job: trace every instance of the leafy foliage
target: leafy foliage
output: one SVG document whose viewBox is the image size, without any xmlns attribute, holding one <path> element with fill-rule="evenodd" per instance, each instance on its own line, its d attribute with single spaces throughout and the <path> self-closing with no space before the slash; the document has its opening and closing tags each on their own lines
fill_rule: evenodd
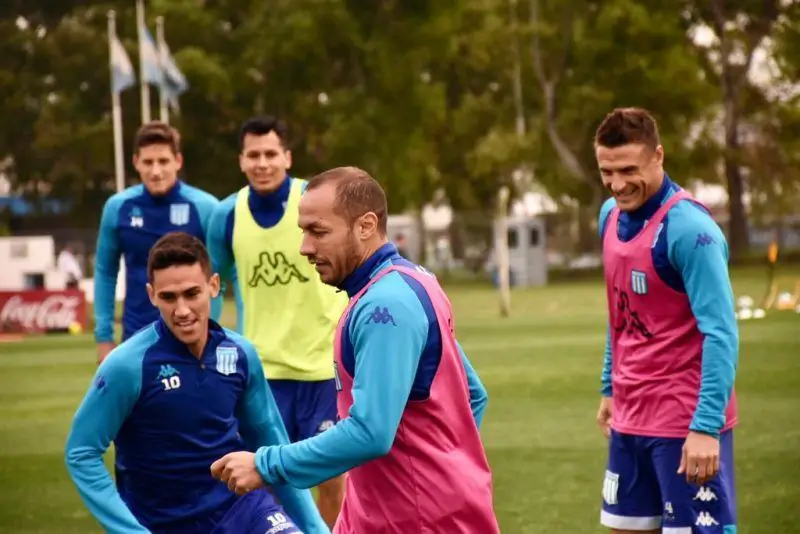
<svg viewBox="0 0 800 534">
<path fill-rule="evenodd" d="M 669 171 L 680 182 L 696 179 L 719 182 L 718 161 L 724 155 L 731 165 L 744 166 L 756 148 L 719 146 L 719 112 L 724 109 L 723 74 L 710 49 L 699 47 L 688 37 L 699 22 L 715 27 L 719 1 L 637 2 L 630 0 L 466 0 L 356 2 L 352 0 L 149 0 L 147 18 L 152 30 L 156 15 L 164 16 L 167 40 L 191 86 L 172 121 L 182 132 L 186 179 L 222 198 L 244 184 L 236 162 L 238 125 L 257 112 L 277 114 L 289 122 L 297 176 L 309 176 L 328 167 L 347 164 L 365 167 L 387 187 L 392 211 L 417 208 L 442 187 L 455 207 L 491 214 L 499 186 L 512 184 L 513 169 L 532 168 L 536 182 L 555 199 L 575 199 L 586 206 L 585 220 L 591 220 L 603 193 L 594 168 L 592 138 L 596 125 L 613 106 L 645 106 L 658 118 Z M 138 62 L 134 2 L 118 0 L 94 3 L 29 1 L 4 3 L 0 16 L 0 159 L 14 164 L 7 169 L 14 185 L 33 193 L 72 199 L 75 224 L 96 225 L 102 201 L 114 190 L 106 18 L 109 8 L 117 12 L 117 29 L 135 66 Z M 727 5 L 723 18 L 750 17 L 741 30 L 730 30 L 729 38 L 753 47 L 757 36 L 772 38 L 775 61 L 786 81 L 796 80 L 800 71 L 800 30 L 790 12 L 796 2 L 782 2 L 778 13 L 764 11 L 778 4 L 742 0 Z M 758 123 L 767 145 L 785 155 L 779 165 L 789 164 L 797 150 L 782 133 L 793 124 L 788 104 L 775 111 L 763 93 L 746 83 L 736 97 L 737 117 Z M 130 157 L 129 142 L 140 122 L 138 86 L 122 93 L 127 161 Z M 516 113 L 513 90 L 516 71 L 520 77 L 523 132 L 515 131 Z M 157 92 L 152 89 L 153 116 L 157 116 Z M 129 183 L 137 180 L 128 162 Z"/>
</svg>

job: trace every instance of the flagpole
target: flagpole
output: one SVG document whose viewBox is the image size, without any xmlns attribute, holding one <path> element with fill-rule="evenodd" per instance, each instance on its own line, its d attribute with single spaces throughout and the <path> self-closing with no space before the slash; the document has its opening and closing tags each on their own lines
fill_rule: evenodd
<svg viewBox="0 0 800 534">
<path fill-rule="evenodd" d="M 163 47 L 165 42 L 164 27 L 164 20 L 163 16 L 158 16 L 156 19 L 157 42 L 159 58 L 162 70 L 162 76 L 166 76 L 164 70 L 165 56 Z M 164 89 L 166 80 L 163 80 L 161 85 L 159 87 L 159 98 L 160 120 L 166 123 L 169 123 L 169 112 L 167 102 L 167 96 Z"/>
<path fill-rule="evenodd" d="M 108 14 L 109 66 L 111 81 L 110 87 L 111 91 L 113 134 L 114 146 L 115 170 L 115 176 L 116 188 L 118 192 L 125 188 L 123 135 L 122 128 L 122 117 L 120 99 L 120 93 L 114 89 L 114 75 L 112 66 L 114 43 L 117 39 L 116 34 L 116 30 L 115 11 L 111 10 Z"/>
<path fill-rule="evenodd" d="M 146 80 L 144 57 L 143 51 L 144 47 L 144 36 L 142 31 L 145 26 L 145 9 L 143 0 L 136 0 L 137 29 L 139 48 L 140 72 L 141 108 L 141 115 L 142 123 L 150 122 L 151 118 L 150 107 L 150 97 L 149 86 Z"/>
</svg>

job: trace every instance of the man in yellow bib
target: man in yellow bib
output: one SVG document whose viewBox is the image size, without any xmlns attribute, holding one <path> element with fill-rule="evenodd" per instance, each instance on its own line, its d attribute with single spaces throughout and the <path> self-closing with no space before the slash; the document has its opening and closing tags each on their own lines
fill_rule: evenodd
<svg viewBox="0 0 800 534">
<path fill-rule="evenodd" d="M 300 253 L 302 234 L 298 227 L 298 204 L 306 182 L 288 175 L 292 162 L 290 150 L 286 147 L 286 127 L 281 121 L 268 117 L 250 119 L 242 126 L 239 136 L 239 163 L 250 184 L 220 202 L 211 219 L 208 242 L 214 269 L 222 279 L 237 284 L 237 330 L 255 345 L 291 441 L 301 441 L 333 427 L 337 419 L 333 356 L 333 338 L 338 319 L 347 304 L 347 296 L 322 283 L 314 268 Z M 340 476 L 319 486 L 318 506 L 325 521 L 333 528 L 340 509 L 344 491 L 344 477 Z"/>
</svg>

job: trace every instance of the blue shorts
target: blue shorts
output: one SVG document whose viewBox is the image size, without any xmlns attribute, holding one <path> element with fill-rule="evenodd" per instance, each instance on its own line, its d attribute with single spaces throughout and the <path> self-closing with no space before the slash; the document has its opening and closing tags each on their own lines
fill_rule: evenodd
<svg viewBox="0 0 800 534">
<path fill-rule="evenodd" d="M 612 431 L 609 444 L 609 459 L 602 490 L 603 500 L 601 524 L 607 527 L 625 530 L 653 530 L 662 528 L 662 534 L 736 534 L 736 502 L 733 457 L 733 431 L 725 431 L 720 438 L 720 472 L 703 486 L 688 483 L 684 474 L 677 474 L 681 459 L 684 439 L 633 436 Z"/>
<path fill-rule="evenodd" d="M 319 381 L 273 380 L 269 379 L 268 383 L 279 409 L 290 440 L 292 442 L 300 441 L 318 434 L 332 427 L 337 421 L 336 387 L 334 379 Z"/>
<path fill-rule="evenodd" d="M 149 529 L 154 534 L 303 534 L 300 530 L 266 489 L 262 488 L 234 499 L 233 504 L 200 518 L 196 518 Z"/>
<path fill-rule="evenodd" d="M 302 532 L 287 515 L 281 506 L 277 504 L 267 490 L 262 488 L 238 498 L 235 503 L 211 532 L 213 534 L 302 534 Z"/>
</svg>

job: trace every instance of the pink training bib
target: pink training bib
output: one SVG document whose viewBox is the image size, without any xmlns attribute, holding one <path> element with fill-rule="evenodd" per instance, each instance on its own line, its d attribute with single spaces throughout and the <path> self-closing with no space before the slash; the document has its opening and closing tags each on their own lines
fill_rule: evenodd
<svg viewBox="0 0 800 534">
<path fill-rule="evenodd" d="M 465 371 L 455 339 L 451 305 L 435 278 L 426 271 L 391 265 L 376 275 L 350 302 L 340 319 L 335 338 L 335 356 L 341 388 L 338 397 L 338 411 L 341 419 L 347 418 L 353 401 L 352 394 L 353 377 L 348 375 L 342 362 L 342 330 L 352 309 L 367 290 L 385 276 L 396 270 L 417 280 L 424 288 L 432 302 L 440 328 L 443 349 L 442 357 L 427 400 L 408 402 L 389 454 L 352 469 L 348 474 L 344 501 L 334 534 L 496 534 L 499 529 L 493 510 L 491 472 L 470 407 L 469 389 Z"/>
<path fill-rule="evenodd" d="M 617 232 L 619 209 L 615 207 L 611 212 L 604 238 L 603 255 L 609 312 L 612 354 L 612 427 L 619 432 L 644 436 L 685 438 L 696 409 L 700 387 L 703 335 L 699 331 L 686 294 L 674 290 L 662 281 L 653 265 L 651 249 L 666 214 L 680 200 L 696 201 L 685 190 L 679 190 L 662 205 L 640 233 L 628 242 L 620 241 Z M 725 430 L 734 426 L 738 419 L 735 395 L 733 391 L 726 412 Z"/>
</svg>

